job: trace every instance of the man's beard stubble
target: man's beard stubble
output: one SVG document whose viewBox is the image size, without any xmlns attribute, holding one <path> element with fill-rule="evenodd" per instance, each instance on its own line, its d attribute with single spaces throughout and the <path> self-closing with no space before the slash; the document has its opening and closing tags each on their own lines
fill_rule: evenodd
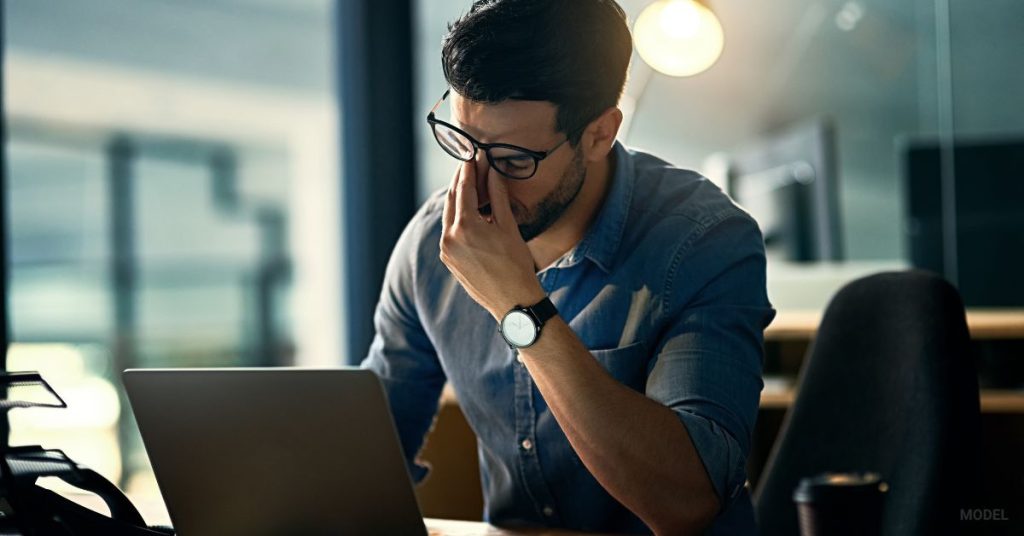
<svg viewBox="0 0 1024 536">
<path fill-rule="evenodd" d="M 577 150 L 569 167 L 563 175 L 557 188 L 542 200 L 533 211 L 526 211 L 520 204 L 514 204 L 512 208 L 517 220 L 521 219 L 525 214 L 528 219 L 517 226 L 524 241 L 528 242 L 550 228 L 564 213 L 576 198 L 582 189 L 586 174 L 586 166 L 583 161 L 582 151 Z"/>
</svg>

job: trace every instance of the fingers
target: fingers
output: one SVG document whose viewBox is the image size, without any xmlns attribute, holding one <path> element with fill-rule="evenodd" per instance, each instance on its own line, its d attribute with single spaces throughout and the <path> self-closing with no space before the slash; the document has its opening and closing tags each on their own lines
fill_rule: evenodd
<svg viewBox="0 0 1024 536">
<path fill-rule="evenodd" d="M 475 160 L 462 163 L 456 182 L 455 195 L 455 217 L 458 222 L 469 221 L 480 218 L 480 214 L 478 208 L 478 197 L 476 189 L 476 175 Z"/>
<path fill-rule="evenodd" d="M 488 173 L 488 189 L 490 196 L 492 214 L 497 225 L 508 228 L 510 226 L 515 227 L 515 220 L 511 208 L 508 191 L 508 185 L 505 179 L 499 178 L 497 173 Z"/>
<path fill-rule="evenodd" d="M 449 187 L 445 204 L 444 205 L 442 223 L 444 231 L 450 228 L 454 225 L 455 215 L 455 207 L 456 199 L 455 195 L 462 166 L 460 164 L 456 169 Z"/>
</svg>

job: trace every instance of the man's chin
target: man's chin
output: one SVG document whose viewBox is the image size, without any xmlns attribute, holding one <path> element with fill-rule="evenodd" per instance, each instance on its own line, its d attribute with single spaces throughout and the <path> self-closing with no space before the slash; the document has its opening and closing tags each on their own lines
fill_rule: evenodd
<svg viewBox="0 0 1024 536">
<path fill-rule="evenodd" d="M 525 242 L 528 242 L 540 235 L 547 229 L 548 225 L 541 226 L 536 222 L 518 223 L 518 227 L 520 234 Z"/>
</svg>

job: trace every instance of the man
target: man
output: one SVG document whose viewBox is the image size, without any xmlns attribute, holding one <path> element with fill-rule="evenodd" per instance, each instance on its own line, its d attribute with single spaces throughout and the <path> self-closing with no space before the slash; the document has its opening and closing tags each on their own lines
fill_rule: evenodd
<svg viewBox="0 0 1024 536">
<path fill-rule="evenodd" d="M 411 220 L 394 249 L 375 317 L 377 334 L 363 366 L 378 372 L 386 389 L 414 480 L 421 481 L 427 470 L 414 459 L 431 424 L 443 384 L 449 381 L 478 440 L 486 520 L 498 525 L 563 527 L 582 531 L 739 534 L 756 532 L 744 470 L 760 392 L 763 330 L 775 314 L 766 298 L 763 242 L 755 222 L 706 179 L 614 141 L 623 115 L 617 108 L 631 54 L 631 40 L 623 11 L 613 0 L 485 0 L 451 25 L 443 44 L 442 63 L 449 88 L 427 119 L 441 148 L 460 161 L 449 188 L 432 196 Z M 447 101 L 451 113 L 439 113 Z"/>
</svg>

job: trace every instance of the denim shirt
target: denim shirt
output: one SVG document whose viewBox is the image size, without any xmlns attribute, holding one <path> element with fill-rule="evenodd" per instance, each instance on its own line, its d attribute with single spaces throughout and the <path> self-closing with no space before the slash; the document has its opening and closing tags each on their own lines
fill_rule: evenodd
<svg viewBox="0 0 1024 536">
<path fill-rule="evenodd" d="M 670 408 L 685 426 L 722 505 L 707 534 L 751 534 L 757 531 L 744 471 L 762 388 L 763 330 L 776 314 L 766 296 L 764 242 L 755 221 L 709 181 L 695 172 L 675 168 L 658 158 L 615 143 L 614 170 L 604 203 L 579 244 L 537 275 L 564 320 L 603 367 L 621 384 Z M 503 526 L 546 526 L 598 532 L 649 533 L 650 529 L 603 488 L 573 450 L 527 370 L 500 335 L 496 321 L 467 294 L 438 258 L 445 193 L 442 189 L 431 196 L 408 224 L 392 253 L 374 320 L 377 333 L 362 367 L 375 371 L 383 382 L 413 480 L 422 481 L 428 469 L 414 460 L 432 423 L 444 383 L 450 381 L 467 421 L 477 436 L 486 521 Z"/>
</svg>

